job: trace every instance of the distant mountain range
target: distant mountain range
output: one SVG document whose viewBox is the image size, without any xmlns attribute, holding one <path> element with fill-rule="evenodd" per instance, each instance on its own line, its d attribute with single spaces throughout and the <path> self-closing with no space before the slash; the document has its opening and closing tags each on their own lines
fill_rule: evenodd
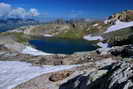
<svg viewBox="0 0 133 89">
<path fill-rule="evenodd" d="M 21 26 L 35 25 L 40 23 L 40 22 L 33 19 L 27 19 L 13 18 L 10 18 L 6 19 L 0 19 L 0 32 L 3 32 L 17 28 Z"/>
<path fill-rule="evenodd" d="M 47 23 L 47 22 L 40 22 L 40 21 L 32 19 L 28 19 L 16 18 L 12 18 L 2 19 L 1 17 L 0 22 L 0 32 L 4 32 L 10 30 L 15 29 L 21 26 L 23 26 L 34 25 Z M 52 21 L 49 22 L 48 23 L 61 24 L 65 24 L 80 23 L 84 23 L 94 21 L 91 19 L 84 19 L 78 18 L 80 19 L 71 19 L 69 20 L 59 19 Z"/>
</svg>

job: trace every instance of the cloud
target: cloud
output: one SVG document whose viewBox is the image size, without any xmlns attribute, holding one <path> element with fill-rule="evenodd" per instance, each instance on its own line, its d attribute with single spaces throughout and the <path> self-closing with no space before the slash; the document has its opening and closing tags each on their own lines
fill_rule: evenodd
<svg viewBox="0 0 133 89">
<path fill-rule="evenodd" d="M 25 18 L 27 15 L 27 13 L 24 8 L 15 8 L 17 9 L 12 9 L 10 13 L 9 11 L 8 17 L 14 17 L 21 18 Z"/>
<path fill-rule="evenodd" d="M 0 3 L 0 16 L 7 16 L 5 15 L 10 14 L 8 13 L 12 10 L 11 5 L 4 3 Z"/>
<path fill-rule="evenodd" d="M 30 15 L 32 16 L 36 16 L 40 15 L 40 14 L 37 9 L 33 8 L 31 8 L 30 11 Z"/>
<path fill-rule="evenodd" d="M 19 7 L 20 8 L 15 8 L 13 7 L 9 4 L 4 3 L 0 3 L 0 17 L 4 17 L 9 18 L 9 17 L 16 18 L 22 18 L 33 17 L 41 15 L 40 14 L 37 9 L 33 8 L 32 8 L 29 10 L 27 10 L 23 8 Z"/>
</svg>

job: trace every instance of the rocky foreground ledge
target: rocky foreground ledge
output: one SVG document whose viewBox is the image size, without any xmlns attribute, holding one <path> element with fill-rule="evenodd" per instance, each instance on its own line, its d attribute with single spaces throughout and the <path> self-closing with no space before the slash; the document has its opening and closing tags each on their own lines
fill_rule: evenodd
<svg viewBox="0 0 133 89">
<path fill-rule="evenodd" d="M 122 62 L 117 62 L 119 63 L 115 63 L 108 66 L 106 66 L 94 72 L 92 72 L 88 74 L 87 73 L 79 75 L 65 83 L 61 85 L 59 89 L 132 89 L 133 87 L 133 65 L 128 63 Z"/>
<path fill-rule="evenodd" d="M 64 71 L 57 72 L 55 73 L 51 73 L 44 75 L 41 76 L 27 82 L 20 85 L 13 89 L 132 89 L 133 87 L 133 64 L 126 62 L 118 61 L 120 62 L 112 61 L 111 61 L 107 59 L 105 63 L 105 60 L 101 61 L 101 64 L 105 64 L 107 65 L 99 65 L 98 62 L 93 63 L 89 63 L 82 65 L 82 66 L 75 69 L 68 70 Z M 108 63 L 112 62 L 113 63 L 109 64 Z"/>
<path fill-rule="evenodd" d="M 81 53 L 77 54 L 69 55 L 70 58 L 74 58 L 72 59 L 76 61 L 69 61 L 71 60 L 66 61 L 67 58 L 69 58 L 65 56 L 61 58 L 61 60 L 66 60 L 61 62 L 59 61 L 58 60 L 59 63 L 78 64 L 79 61 L 80 65 L 80 66 L 66 70 L 44 74 L 40 76 L 22 84 L 21 84 L 14 88 L 12 89 L 132 89 L 133 87 L 133 61 L 132 57 L 133 55 L 132 53 L 133 49 L 132 45 L 127 45 L 123 46 L 118 46 L 110 48 L 104 48 L 98 49 L 95 51 L 87 53 Z M 41 61 L 45 63 L 47 61 Z M 57 55 L 60 56 L 62 55 Z"/>
</svg>

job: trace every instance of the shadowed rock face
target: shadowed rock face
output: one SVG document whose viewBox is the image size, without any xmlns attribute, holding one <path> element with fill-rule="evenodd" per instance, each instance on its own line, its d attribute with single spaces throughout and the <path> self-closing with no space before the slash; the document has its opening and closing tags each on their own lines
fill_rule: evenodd
<svg viewBox="0 0 133 89">
<path fill-rule="evenodd" d="M 116 46 L 115 46 L 111 48 L 101 48 L 96 50 L 96 52 L 100 55 L 107 55 L 108 54 L 116 56 L 114 57 L 118 56 L 124 58 L 133 58 L 133 45 L 132 44 L 130 45 Z"/>
<path fill-rule="evenodd" d="M 113 64 L 109 66 L 107 66 L 95 72 L 93 72 L 86 76 L 82 74 L 70 80 L 64 84 L 61 85 L 59 89 L 132 89 L 133 87 L 133 65 L 132 65 L 128 63 L 122 62 L 118 62 L 120 63 Z"/>
</svg>

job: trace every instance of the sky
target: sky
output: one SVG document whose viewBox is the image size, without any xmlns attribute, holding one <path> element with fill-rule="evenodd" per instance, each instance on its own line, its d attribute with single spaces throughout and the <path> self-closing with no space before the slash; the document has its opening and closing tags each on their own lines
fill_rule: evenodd
<svg viewBox="0 0 133 89">
<path fill-rule="evenodd" d="M 11 7 L 18 8 L 16 12 L 16 8 L 12 13 L 11 12 L 9 16 L 13 16 L 15 15 L 18 16 L 23 13 L 22 12 L 26 12 L 24 16 L 20 16 L 20 17 L 24 17 L 31 16 L 35 17 L 35 16 L 41 19 L 54 18 L 95 18 L 102 19 L 107 17 L 113 14 L 114 13 L 122 11 L 122 10 L 133 9 L 133 0 L 0 0 L 0 3 L 2 3 L 10 5 Z M 0 8 L 0 12 L 2 12 L 2 11 Z M 18 10 L 21 10 L 21 13 L 20 11 Z M 16 14 L 17 11 L 17 15 Z M 1 8 L 1 5 L 0 7 Z"/>
</svg>

